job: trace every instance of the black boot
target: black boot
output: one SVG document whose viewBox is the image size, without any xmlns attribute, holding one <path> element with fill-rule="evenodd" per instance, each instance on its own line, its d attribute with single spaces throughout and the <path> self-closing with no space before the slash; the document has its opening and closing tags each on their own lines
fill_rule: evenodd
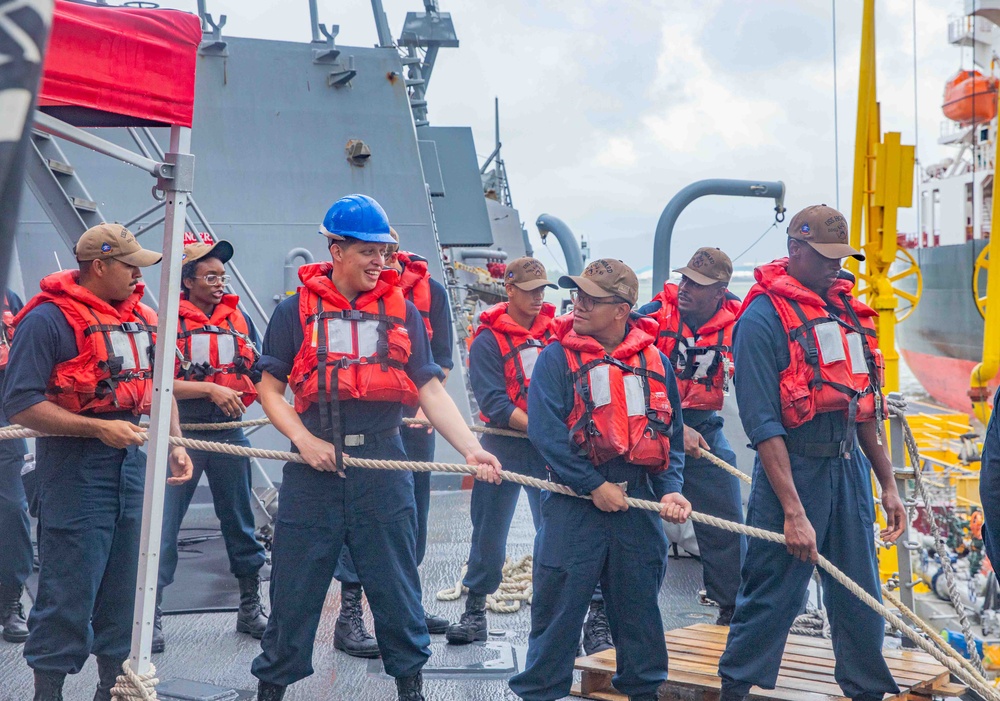
<svg viewBox="0 0 1000 701">
<path fill-rule="evenodd" d="M 723 689 L 720 696 L 720 701 L 747 701 L 748 697 L 747 695 Z"/>
<path fill-rule="evenodd" d="M 397 689 L 398 701 L 425 701 L 425 697 L 422 693 L 422 674 L 418 673 L 415 676 L 395 678 Z"/>
<path fill-rule="evenodd" d="M 256 701 L 281 701 L 284 696 L 286 687 L 259 680 Z"/>
<path fill-rule="evenodd" d="M 720 606 L 719 613 L 715 625 L 724 626 L 729 626 L 733 617 L 735 610 L 735 606 Z"/>
<path fill-rule="evenodd" d="M 470 591 L 466 603 L 466 609 L 457 623 L 448 626 L 446 633 L 446 640 L 452 644 L 467 644 L 477 641 L 485 641 L 488 637 L 488 626 L 485 612 L 486 596 L 474 593 Z"/>
<path fill-rule="evenodd" d="M 614 648 L 614 643 L 609 626 L 603 601 L 591 601 L 588 616 L 584 625 L 583 649 L 586 655 L 592 655 L 602 651 Z"/>
<path fill-rule="evenodd" d="M 164 652 L 165 648 L 165 639 L 162 628 L 162 612 L 161 608 L 162 596 L 162 591 L 158 589 L 154 611 L 153 632 L 151 646 L 151 653 L 155 654 Z"/>
<path fill-rule="evenodd" d="M 429 634 L 442 634 L 447 632 L 450 622 L 445 618 L 428 613 L 425 610 L 425 621 Z"/>
<path fill-rule="evenodd" d="M 23 586 L 12 587 L 0 586 L 0 624 L 3 628 L 2 636 L 5 641 L 17 643 L 24 642 L 28 637 L 28 631 L 26 619 L 21 599 Z"/>
<path fill-rule="evenodd" d="M 34 673 L 34 685 L 35 689 L 33 701 L 63 701 L 62 688 L 65 677 L 65 673 L 55 672 L 43 672 L 35 670 Z"/>
<path fill-rule="evenodd" d="M 250 576 L 238 578 L 240 593 L 240 606 L 237 619 L 237 632 L 245 633 L 258 640 L 262 638 L 268 622 L 268 616 L 264 613 L 259 593 L 260 581 L 259 575 L 255 574 Z"/>
<path fill-rule="evenodd" d="M 118 659 L 106 656 L 97 656 L 99 680 L 96 692 L 94 696 L 94 701 L 112 701 L 112 696 L 111 691 L 115 684 L 119 673 L 121 673 L 123 660 Z"/>
<path fill-rule="evenodd" d="M 341 600 L 341 609 L 335 626 L 334 647 L 352 656 L 363 658 L 376 658 L 380 656 L 377 640 L 367 630 L 363 619 L 362 596 L 362 589 L 360 585 L 342 585 Z"/>
</svg>

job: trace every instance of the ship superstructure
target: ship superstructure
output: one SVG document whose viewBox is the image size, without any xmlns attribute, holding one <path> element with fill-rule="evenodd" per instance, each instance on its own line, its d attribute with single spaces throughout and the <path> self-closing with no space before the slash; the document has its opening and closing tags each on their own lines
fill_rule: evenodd
<svg viewBox="0 0 1000 701">
<path fill-rule="evenodd" d="M 970 372 L 982 358 L 986 271 L 994 189 L 997 128 L 997 80 L 991 75 L 1000 46 L 1000 2 L 967 3 L 967 15 L 952 19 L 947 28 L 949 42 L 959 50 L 969 48 L 973 65 L 957 72 L 944 86 L 942 105 L 944 114 L 938 142 L 953 152 L 943 160 L 921 167 L 919 182 L 920 232 L 900 242 L 911 249 L 922 274 L 923 289 L 920 301 L 898 331 L 898 347 L 909 368 L 932 397 L 958 411 L 969 412 L 972 407 L 968 393 Z M 900 288 L 912 294 L 918 294 L 916 278 L 900 280 Z"/>
</svg>

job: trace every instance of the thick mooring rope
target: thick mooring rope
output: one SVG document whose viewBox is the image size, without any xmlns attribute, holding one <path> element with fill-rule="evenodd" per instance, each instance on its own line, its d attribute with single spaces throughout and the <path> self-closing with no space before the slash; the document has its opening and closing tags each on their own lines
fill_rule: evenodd
<svg viewBox="0 0 1000 701">
<path fill-rule="evenodd" d="M 898 616 L 852 580 L 823 556 L 819 555 L 817 564 L 850 592 L 888 621 L 922 650 L 934 658 L 971 688 L 990 701 L 1000 701 L 1000 691 L 990 685 L 978 674 L 972 674 L 962 663 L 943 652 L 911 628 Z M 478 470 L 473 466 L 445 463 L 353 458 L 345 456 L 344 465 L 351 467 L 405 471 L 438 472 L 475 475 Z M 306 464 L 299 453 L 253 448 L 170 436 L 171 444 L 204 451 Z M 779 533 L 728 521 L 692 510 L 690 520 L 724 530 L 764 540 L 780 545 L 785 545 L 784 536 Z M 518 473 L 500 470 L 502 479 L 525 486 L 543 489 L 568 496 L 590 500 L 589 496 L 575 494 L 568 486 L 537 479 Z M 49 435 L 21 427 L 0 428 L 0 440 L 19 437 L 35 437 Z M 661 509 L 661 503 L 626 497 L 629 506 L 658 513 Z"/>
<path fill-rule="evenodd" d="M 156 677 L 156 668 L 151 662 L 148 673 L 140 675 L 131 669 L 130 660 L 126 659 L 122 666 L 122 674 L 117 677 L 115 686 L 111 690 L 112 698 L 121 701 L 157 701 L 156 685 L 159 681 Z"/>
</svg>

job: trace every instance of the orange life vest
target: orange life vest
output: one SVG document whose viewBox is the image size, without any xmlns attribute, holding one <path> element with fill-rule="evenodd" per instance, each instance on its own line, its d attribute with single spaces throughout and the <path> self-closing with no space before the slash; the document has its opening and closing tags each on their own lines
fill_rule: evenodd
<svg viewBox="0 0 1000 701">
<path fill-rule="evenodd" d="M 609 355 L 600 343 L 591 337 L 578 335 L 573 329 L 573 315 L 569 314 L 554 320 L 553 333 L 565 352 L 574 388 L 574 405 L 566 423 L 581 455 L 588 457 L 595 466 L 621 456 L 633 464 L 644 466 L 653 474 L 664 471 L 669 467 L 671 423 L 673 412 L 669 399 L 662 356 L 655 346 L 656 322 L 647 317 L 633 319 L 621 344 Z"/>
<path fill-rule="evenodd" d="M 249 375 L 258 355 L 249 337 L 249 330 L 245 318 L 238 308 L 239 297 L 235 295 L 225 295 L 215 307 L 210 318 L 187 298 L 181 299 L 179 311 L 177 345 L 180 355 L 175 366 L 175 376 L 183 380 L 212 382 L 243 393 L 241 399 L 247 407 L 255 401 L 257 394 L 255 387 Z"/>
<path fill-rule="evenodd" d="M 2 318 L 0 318 L 0 372 L 5 371 L 9 359 L 10 345 L 13 339 L 14 327 L 14 316 L 10 309 L 10 301 L 8 295 L 4 293 L 2 308 Z"/>
<path fill-rule="evenodd" d="M 78 283 L 80 273 L 74 269 L 45 276 L 40 283 L 41 292 L 31 299 L 15 319 L 15 326 L 33 309 L 45 303 L 53 303 L 60 309 L 74 333 L 79 355 L 55 366 L 46 388 L 46 399 L 73 413 L 130 411 L 136 415 L 149 414 L 152 392 L 153 357 L 157 318 L 154 311 L 140 302 L 145 286 L 140 282 L 126 300 L 115 304 L 103 301 Z"/>
<path fill-rule="evenodd" d="M 383 271 L 374 289 L 358 296 L 353 304 L 346 299 L 330 280 L 331 262 L 303 265 L 298 272 L 303 285 L 298 289 L 300 320 L 304 334 L 303 343 L 294 360 L 288 382 L 294 394 L 296 411 L 303 413 L 313 402 L 329 404 L 347 400 L 396 402 L 414 406 L 418 400 L 418 390 L 403 369 L 412 348 L 405 325 L 406 301 L 397 285 L 398 277 L 394 270 Z"/>
<path fill-rule="evenodd" d="M 670 360 L 675 372 L 683 409 L 704 410 L 721 410 L 725 392 L 732 375 L 732 333 L 740 303 L 734 299 L 725 298 L 716 313 L 697 331 L 690 329 L 682 320 L 677 298 L 678 287 L 671 283 L 666 283 L 663 290 L 652 300 L 660 302 L 661 308 L 651 316 L 657 320 L 659 327 L 657 346 Z"/>
<path fill-rule="evenodd" d="M 405 298 L 412 302 L 421 315 L 427 332 L 428 340 L 432 339 L 433 333 L 430 317 L 431 301 L 430 276 L 426 259 L 420 257 L 415 254 L 399 251 L 396 256 L 404 268 L 399 278 L 399 285 L 403 292 Z"/>
<path fill-rule="evenodd" d="M 507 312 L 509 302 L 503 302 L 495 305 L 482 312 L 479 317 L 480 323 L 475 332 L 476 336 L 488 330 L 493 333 L 499 347 L 502 359 L 507 395 L 515 406 L 523 411 L 527 411 L 527 396 L 531 375 L 538 355 L 551 337 L 551 327 L 556 311 L 555 306 L 544 302 L 530 329 L 526 329 L 515 321 Z M 488 422 L 488 418 L 481 414 L 482 419 Z"/>
<path fill-rule="evenodd" d="M 838 279 L 832 285 L 825 300 L 787 273 L 787 257 L 755 269 L 757 283 L 746 297 L 741 314 L 757 296 L 766 294 L 774 305 L 789 340 L 790 365 L 779 374 L 779 391 L 783 426 L 794 429 L 813 419 L 817 413 L 845 412 L 849 424 L 882 418 L 884 370 L 884 360 L 879 348 L 873 319 L 878 313 L 850 295 L 854 285 L 852 280 Z"/>
</svg>

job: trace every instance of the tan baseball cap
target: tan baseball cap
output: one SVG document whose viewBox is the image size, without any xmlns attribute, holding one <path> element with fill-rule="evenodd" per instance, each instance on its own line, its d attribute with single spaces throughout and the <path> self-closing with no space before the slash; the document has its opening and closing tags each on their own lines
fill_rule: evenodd
<svg viewBox="0 0 1000 701">
<path fill-rule="evenodd" d="M 102 223 L 85 231 L 74 248 L 74 254 L 79 262 L 113 258 L 132 266 L 147 267 L 159 263 L 163 257 L 161 253 L 142 248 L 129 230 L 121 224 Z"/>
<path fill-rule="evenodd" d="M 182 263 L 185 264 L 193 262 L 209 256 L 216 258 L 223 264 L 227 263 L 234 255 L 234 249 L 231 243 L 225 240 L 221 240 L 215 243 L 205 243 L 201 242 L 188 245 L 184 247 L 182 257 Z"/>
<path fill-rule="evenodd" d="M 728 285 L 732 277 L 733 267 L 730 257 L 719 248 L 711 247 L 703 247 L 697 250 L 687 265 L 673 271 L 681 274 L 697 284 L 703 286 L 713 285 L 721 282 Z"/>
<path fill-rule="evenodd" d="M 531 257 L 520 257 L 507 264 L 503 283 L 513 284 L 520 289 L 526 291 L 532 291 L 544 286 L 556 289 L 557 285 L 546 278 L 546 271 L 544 265 L 536 259 Z"/>
<path fill-rule="evenodd" d="M 593 261 L 586 268 L 581 276 L 562 276 L 559 280 L 559 285 L 564 288 L 578 288 L 592 297 L 603 298 L 613 296 L 620 297 L 631 305 L 635 305 L 638 299 L 638 280 L 633 270 L 623 262 L 619 260 L 605 258 Z"/>
<path fill-rule="evenodd" d="M 792 218 L 787 231 L 789 237 L 807 243 L 822 256 L 832 259 L 851 257 L 864 261 L 865 255 L 849 245 L 848 226 L 845 217 L 837 210 L 824 204 L 809 206 L 795 214 Z"/>
</svg>

